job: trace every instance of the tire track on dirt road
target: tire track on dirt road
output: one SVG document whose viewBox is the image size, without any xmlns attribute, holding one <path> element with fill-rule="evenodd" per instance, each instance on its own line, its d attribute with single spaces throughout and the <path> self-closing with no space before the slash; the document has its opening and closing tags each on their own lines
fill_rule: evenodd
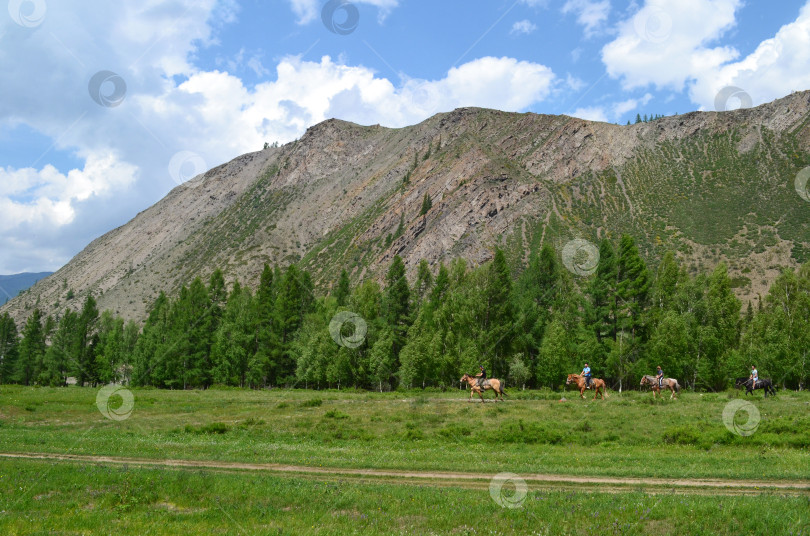
<svg viewBox="0 0 810 536">
<path fill-rule="evenodd" d="M 486 488 L 495 475 L 461 472 L 409 471 L 306 466 L 283 464 L 231 462 L 212 460 L 154 459 L 123 457 L 24 452 L 20 453 L 0 453 L 0 459 L 14 459 L 86 464 L 106 464 L 145 467 L 162 467 L 170 469 L 202 469 L 231 472 L 254 471 L 301 477 L 358 480 L 364 482 L 382 482 L 409 485 L 450 486 L 470 488 Z M 714 495 L 754 495 L 766 493 L 797 495 L 810 495 L 810 480 L 764 480 L 760 481 L 724 479 L 678 479 L 590 476 L 545 474 L 519 474 L 531 489 L 551 489 L 593 491 L 617 493 L 640 491 L 651 493 L 709 494 Z"/>
</svg>

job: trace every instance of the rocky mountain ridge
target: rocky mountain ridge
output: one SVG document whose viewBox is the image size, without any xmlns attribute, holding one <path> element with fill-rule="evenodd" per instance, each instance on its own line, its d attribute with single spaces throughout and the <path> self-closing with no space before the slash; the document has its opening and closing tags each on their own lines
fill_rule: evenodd
<svg viewBox="0 0 810 536">
<path fill-rule="evenodd" d="M 322 291 L 333 285 L 341 268 L 348 268 L 354 281 L 369 277 L 381 278 L 394 255 L 401 254 L 411 274 L 423 257 L 434 266 L 460 256 L 477 265 L 491 259 L 495 245 L 503 246 L 516 266 L 526 259 L 529 251 L 550 240 L 560 252 L 567 241 L 579 237 L 593 241 L 626 233 L 635 236 L 645 257 L 654 264 L 667 248 L 676 250 L 679 258 L 693 269 L 706 269 L 723 260 L 728 263 L 740 297 L 752 298 L 763 292 L 782 266 L 793 266 L 810 258 L 810 205 L 793 186 L 797 172 L 810 164 L 810 92 L 801 92 L 755 108 L 720 113 L 695 112 L 624 127 L 567 117 L 466 108 L 435 116 L 417 125 L 396 129 L 329 120 L 311 127 L 298 141 L 241 156 L 183 184 L 126 224 L 96 239 L 64 267 L 3 307 L 20 322 L 38 305 L 46 314 L 80 306 L 84 296 L 92 292 L 102 309 L 110 309 L 127 318 L 143 319 L 161 289 L 171 294 L 197 276 L 207 277 L 216 267 L 224 270 L 226 278 L 255 286 L 264 262 L 283 266 L 294 262 L 309 270 Z M 419 214 L 426 194 L 433 204 L 427 214 Z"/>
</svg>

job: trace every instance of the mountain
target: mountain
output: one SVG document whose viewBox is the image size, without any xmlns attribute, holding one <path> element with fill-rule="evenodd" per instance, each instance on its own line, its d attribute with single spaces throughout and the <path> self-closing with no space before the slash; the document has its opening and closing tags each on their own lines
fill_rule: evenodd
<svg viewBox="0 0 810 536">
<path fill-rule="evenodd" d="M 142 319 L 161 289 L 173 294 L 196 276 L 206 277 L 217 267 L 224 269 L 227 278 L 256 286 L 263 264 L 297 264 L 311 271 L 315 284 L 323 290 L 333 286 L 342 267 L 348 268 L 354 281 L 369 277 L 381 278 L 396 254 L 402 255 L 411 276 L 423 257 L 432 264 L 463 256 L 475 265 L 491 259 L 495 245 L 503 247 L 514 265 L 525 262 L 531 249 L 548 240 L 560 251 L 574 237 L 595 241 L 627 233 L 635 236 L 641 252 L 653 266 L 671 248 L 689 268 L 706 270 L 725 260 L 739 296 L 746 300 L 763 293 L 781 268 L 810 260 L 810 204 L 804 182 L 800 193 L 795 176 L 810 163 L 810 92 L 804 91 L 755 108 L 726 112 L 694 112 L 625 127 L 567 117 L 466 108 L 440 114 L 414 126 L 396 129 L 329 120 L 309 128 L 299 141 L 243 155 L 178 187 L 128 223 L 96 239 L 65 266 L 4 307 L 19 321 L 29 315 L 38 299 L 46 313 L 79 306 L 85 295 L 93 293 L 100 305 L 129 318 Z M 423 217 L 420 213 L 425 194 L 431 198 L 432 208 Z"/>
<path fill-rule="evenodd" d="M 41 272 L 39 273 L 23 273 L 8 275 L 0 275 L 0 301 L 4 304 L 9 300 L 16 296 L 21 292 L 32 286 L 38 281 L 52 274 L 54 272 Z"/>
</svg>

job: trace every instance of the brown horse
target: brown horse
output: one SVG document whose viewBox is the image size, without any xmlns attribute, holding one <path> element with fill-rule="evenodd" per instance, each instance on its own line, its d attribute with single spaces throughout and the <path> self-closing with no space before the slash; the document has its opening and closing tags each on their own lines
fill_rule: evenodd
<svg viewBox="0 0 810 536">
<path fill-rule="evenodd" d="M 576 384 L 580 391 L 580 395 L 584 400 L 584 392 L 586 389 L 586 381 L 585 377 L 578 374 L 569 374 L 566 381 L 566 385 L 572 384 L 572 382 Z M 603 400 L 607 394 L 607 386 L 603 379 L 593 378 L 591 380 L 591 387 L 595 390 L 594 401 L 597 397 L 597 395 L 600 395 Z"/>
<path fill-rule="evenodd" d="M 672 378 L 662 378 L 662 387 L 659 387 L 657 377 L 650 375 L 643 376 L 640 384 L 641 386 L 648 385 L 652 387 L 655 399 L 657 397 L 661 389 L 669 389 L 671 393 L 670 399 L 675 398 L 676 391 L 680 392 L 681 387 L 676 379 Z"/>
<path fill-rule="evenodd" d="M 471 389 L 470 394 L 470 401 L 472 398 L 473 393 L 477 393 L 481 399 L 482 403 L 484 402 L 483 391 L 490 389 L 494 390 L 496 396 L 495 401 L 498 401 L 499 395 L 502 402 L 505 394 L 501 381 L 497 379 L 493 378 L 485 380 L 481 386 L 478 385 L 478 378 L 466 374 L 465 373 L 459 381 L 462 382 L 466 381 Z"/>
</svg>

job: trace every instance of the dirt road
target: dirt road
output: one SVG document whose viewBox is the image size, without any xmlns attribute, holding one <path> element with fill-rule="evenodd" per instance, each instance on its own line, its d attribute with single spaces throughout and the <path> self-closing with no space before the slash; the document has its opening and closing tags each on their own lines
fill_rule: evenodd
<svg viewBox="0 0 810 536">
<path fill-rule="evenodd" d="M 0 453 L 0 459 L 22 459 L 72 463 L 125 465 L 129 466 L 206 469 L 214 471 L 257 471 L 315 478 L 344 479 L 418 485 L 470 487 L 475 488 L 487 487 L 496 475 L 458 472 L 404 471 L 377 469 L 361 469 L 233 462 L 209 460 L 151 459 L 29 452 L 25 453 Z M 532 489 L 577 489 L 588 491 L 626 492 L 640 490 L 649 493 L 672 493 L 730 495 L 772 493 L 796 495 L 810 495 L 810 480 L 778 481 L 725 480 L 717 479 L 673 479 L 536 474 L 519 474 L 520 478 Z"/>
</svg>

